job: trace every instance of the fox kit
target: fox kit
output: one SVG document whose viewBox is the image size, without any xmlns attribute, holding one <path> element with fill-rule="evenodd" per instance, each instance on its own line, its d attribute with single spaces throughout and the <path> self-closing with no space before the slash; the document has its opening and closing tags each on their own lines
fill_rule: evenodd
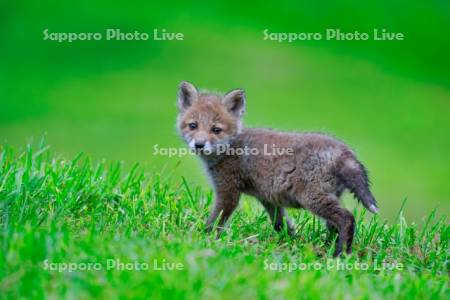
<svg viewBox="0 0 450 300">
<path fill-rule="evenodd" d="M 294 227 L 286 215 L 285 208 L 304 208 L 326 220 L 328 228 L 338 232 L 334 256 L 338 256 L 346 245 L 346 251 L 350 254 L 355 228 L 355 220 L 353 215 L 340 205 L 339 198 L 345 189 L 350 190 L 355 196 L 372 213 L 377 213 L 377 204 L 369 189 L 369 182 L 365 168 L 357 159 L 352 151 L 343 143 L 327 135 L 314 133 L 288 133 L 268 129 L 244 128 L 242 124 L 242 117 L 245 110 L 245 92 L 239 88 L 222 95 L 201 92 L 193 85 L 187 82 L 181 82 L 178 93 L 178 103 L 179 111 L 177 122 L 179 132 L 190 148 L 198 153 L 204 164 L 214 186 L 215 196 L 215 203 L 207 223 L 207 229 L 216 224 L 221 228 L 239 204 L 240 195 L 244 193 L 256 197 L 268 212 L 275 230 L 280 231 L 285 226 L 290 234 L 294 234 Z M 271 151 L 274 147 L 278 149 L 285 149 L 290 151 Z"/>
</svg>

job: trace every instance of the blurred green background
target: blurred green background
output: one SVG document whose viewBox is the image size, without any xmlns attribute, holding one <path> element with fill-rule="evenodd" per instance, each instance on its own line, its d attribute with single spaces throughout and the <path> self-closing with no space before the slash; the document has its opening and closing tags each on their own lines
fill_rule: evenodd
<svg viewBox="0 0 450 300">
<path fill-rule="evenodd" d="M 148 170 L 161 171 L 177 178 L 184 175 L 193 184 L 208 185 L 199 163 L 194 157 L 172 158 L 153 155 L 153 145 L 172 147 L 183 146 L 175 130 L 177 84 L 182 80 L 188 80 L 200 87 L 222 91 L 242 86 L 247 92 L 248 102 L 246 125 L 304 131 L 308 130 L 328 132 L 344 140 L 354 148 L 370 171 L 374 193 L 380 203 L 382 217 L 393 219 L 404 199 L 408 198 L 406 213 L 408 219 L 417 221 L 436 206 L 443 215 L 448 214 L 450 206 L 450 58 L 450 5 L 448 1 L 431 1 L 424 3 L 417 1 L 378 1 L 374 4 L 351 1 L 343 3 L 301 4 L 296 1 L 257 3 L 174 2 L 158 4 L 141 1 L 128 2 L 92 1 L 63 2 L 3 1 L 0 5 L 0 142 L 20 147 L 45 135 L 54 152 L 70 158 L 81 151 L 95 159 L 119 160 L 129 167 L 135 162 L 143 163 Z M 184 33 L 185 41 L 83 41 L 64 43 L 43 40 L 43 31 L 46 27 L 51 32 L 103 32 L 107 28 L 118 28 L 125 32 L 131 31 L 152 32 L 154 28 Z M 371 32 L 375 28 L 404 33 L 405 41 L 301 41 L 290 43 L 263 40 L 263 29 L 273 32 L 324 32 L 328 28 L 339 28 L 343 31 Z"/>
</svg>

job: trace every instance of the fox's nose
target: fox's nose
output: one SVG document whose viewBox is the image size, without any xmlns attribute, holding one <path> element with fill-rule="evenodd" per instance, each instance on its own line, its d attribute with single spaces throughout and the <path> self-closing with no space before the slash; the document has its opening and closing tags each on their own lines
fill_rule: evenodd
<svg viewBox="0 0 450 300">
<path fill-rule="evenodd" d="M 203 149 L 205 145 L 205 143 L 201 142 L 196 142 L 195 144 L 195 148 L 198 149 Z"/>
</svg>

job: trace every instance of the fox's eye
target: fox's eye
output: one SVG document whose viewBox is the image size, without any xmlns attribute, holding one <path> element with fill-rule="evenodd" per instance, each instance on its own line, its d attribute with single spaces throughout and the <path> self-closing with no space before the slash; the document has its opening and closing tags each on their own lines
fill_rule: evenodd
<svg viewBox="0 0 450 300">
<path fill-rule="evenodd" d="M 197 129 L 198 126 L 197 123 L 192 122 L 194 123 L 189 123 L 188 125 L 191 130 L 193 130 Z"/>
<path fill-rule="evenodd" d="M 218 133 L 222 132 L 222 129 L 218 127 L 215 127 L 215 126 L 211 128 L 211 131 L 216 134 L 220 134 Z"/>
</svg>

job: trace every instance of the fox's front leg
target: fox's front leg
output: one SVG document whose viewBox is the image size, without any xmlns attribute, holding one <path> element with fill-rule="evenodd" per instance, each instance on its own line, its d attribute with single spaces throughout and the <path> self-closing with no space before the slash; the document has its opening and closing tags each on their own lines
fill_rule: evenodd
<svg viewBox="0 0 450 300">
<path fill-rule="evenodd" d="M 219 189 L 216 191 L 214 207 L 212 210 L 211 214 L 207 221 L 206 226 L 207 230 L 211 230 L 215 224 L 217 219 L 220 218 L 217 224 L 219 232 L 222 230 L 226 222 L 235 210 L 239 203 L 240 194 L 237 190 L 228 188 L 229 189 Z"/>
<path fill-rule="evenodd" d="M 295 230 L 294 226 L 288 216 L 287 216 L 284 208 L 276 206 L 270 203 L 265 201 L 261 201 L 262 204 L 266 210 L 273 224 L 274 229 L 279 232 L 283 230 L 284 226 L 285 223 L 286 225 L 288 234 L 291 236 L 295 236 Z"/>
</svg>

